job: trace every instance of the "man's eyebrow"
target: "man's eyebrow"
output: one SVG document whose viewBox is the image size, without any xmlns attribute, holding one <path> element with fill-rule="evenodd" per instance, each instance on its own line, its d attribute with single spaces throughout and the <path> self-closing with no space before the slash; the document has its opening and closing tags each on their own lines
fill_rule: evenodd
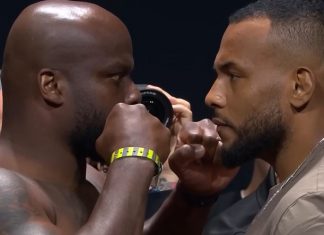
<svg viewBox="0 0 324 235">
<path fill-rule="evenodd" d="M 134 62 L 132 61 L 127 61 L 127 62 L 120 60 L 116 59 L 118 60 L 112 60 L 107 63 L 105 63 L 103 64 L 103 68 L 107 69 L 107 68 L 109 69 L 113 67 L 113 68 L 118 69 L 124 70 L 129 72 L 133 71 L 134 67 Z"/>
<path fill-rule="evenodd" d="M 234 67 L 235 68 L 238 66 L 232 61 L 226 61 L 221 63 L 215 64 L 213 65 L 213 69 L 216 71 L 225 71 L 229 69 Z"/>
</svg>

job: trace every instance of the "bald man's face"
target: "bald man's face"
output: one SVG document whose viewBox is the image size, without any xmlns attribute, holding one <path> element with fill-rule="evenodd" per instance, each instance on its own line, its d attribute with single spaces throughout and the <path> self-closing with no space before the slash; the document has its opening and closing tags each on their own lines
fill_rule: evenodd
<svg viewBox="0 0 324 235">
<path fill-rule="evenodd" d="M 77 40 L 71 47 L 75 47 L 74 53 L 75 57 L 75 63 L 70 65 L 68 71 L 72 92 L 74 119 L 74 127 L 72 131 L 71 140 L 73 149 L 80 155 L 89 156 L 95 158 L 97 155 L 94 148 L 96 140 L 101 133 L 103 129 L 107 115 L 115 104 L 121 102 L 131 104 L 140 102 L 140 94 L 130 77 L 134 62 L 133 63 L 132 47 L 130 37 L 126 29 L 117 22 L 113 25 L 99 25 L 87 24 L 85 28 L 86 34 L 81 33 Z"/>
<path fill-rule="evenodd" d="M 45 82 L 36 85 L 43 89 L 39 94 L 46 100 L 48 105 L 56 104 L 49 116 L 54 120 L 52 128 L 61 128 L 57 132 L 69 137 L 69 144 L 76 154 L 83 157 L 96 155 L 94 150 L 95 142 L 103 129 L 107 115 L 115 104 L 121 102 L 131 104 L 140 102 L 140 94 L 130 77 L 133 66 L 132 43 L 128 31 L 122 22 L 110 13 L 96 5 L 84 2 L 70 1 L 43 1 L 33 5 L 22 13 L 15 22 L 8 39 L 6 46 L 6 59 L 14 56 L 15 60 L 7 60 L 7 67 L 18 68 L 10 70 L 10 77 L 17 78 L 23 77 L 26 84 L 19 82 L 11 82 L 10 86 L 17 88 L 26 93 L 25 97 L 35 96 L 34 90 L 23 89 L 29 84 L 37 84 L 33 79 L 41 74 L 45 74 L 42 78 L 53 78 L 53 85 L 47 87 Z M 54 99 L 50 94 L 56 94 Z M 54 92 L 47 92 L 52 88 Z M 57 125 L 56 119 L 60 119 Z"/>
</svg>

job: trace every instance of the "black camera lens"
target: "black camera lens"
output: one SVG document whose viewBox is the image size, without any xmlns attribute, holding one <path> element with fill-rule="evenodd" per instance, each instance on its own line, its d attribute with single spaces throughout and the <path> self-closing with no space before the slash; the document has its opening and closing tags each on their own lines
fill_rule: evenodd
<svg viewBox="0 0 324 235">
<path fill-rule="evenodd" d="M 148 88 L 146 84 L 138 84 L 137 86 L 141 93 L 142 97 L 142 104 L 144 104 L 149 112 L 160 120 L 165 126 L 170 127 L 172 123 L 173 116 L 173 112 L 172 105 L 168 98 L 161 92 L 157 90 L 150 88 Z"/>
</svg>

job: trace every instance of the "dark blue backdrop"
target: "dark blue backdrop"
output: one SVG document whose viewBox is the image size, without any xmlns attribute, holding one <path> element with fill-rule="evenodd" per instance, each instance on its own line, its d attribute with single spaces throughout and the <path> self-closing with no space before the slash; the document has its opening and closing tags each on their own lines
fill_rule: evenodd
<svg viewBox="0 0 324 235">
<path fill-rule="evenodd" d="M 91 1 L 111 11 L 123 20 L 130 32 L 133 40 L 135 67 L 133 78 L 136 83 L 151 83 L 163 87 L 173 95 L 187 99 L 191 103 L 195 121 L 209 116 L 209 111 L 204 104 L 204 98 L 214 79 L 212 68 L 213 61 L 218 48 L 221 36 L 227 24 L 227 20 L 230 13 L 252 0 L 210 0 L 194 1 L 166 0 L 162 1 L 146 0 L 98 0 Z M 0 1 L 0 52 L 2 56 L 5 39 L 11 25 L 18 14 L 24 7 L 36 1 L 26 0 L 12 0 L 8 1 Z M 251 169 L 251 164 L 246 164 L 229 187 L 228 190 L 240 188 L 249 180 Z M 0 66 L 3 60 L 0 56 Z"/>
<path fill-rule="evenodd" d="M 204 104 L 204 97 L 214 79 L 212 68 L 214 57 L 219 45 L 221 35 L 226 26 L 228 15 L 236 9 L 249 2 L 248 0 L 230 0 L 226 1 L 220 0 L 189 1 L 169 0 L 162 1 L 146 0 L 139 1 L 133 0 L 97 0 L 92 2 L 110 10 L 122 19 L 129 29 L 133 39 L 135 63 L 135 69 L 133 75 L 134 80 L 138 83 L 152 83 L 163 87 L 175 95 L 186 99 L 191 102 L 195 121 L 210 115 Z M 0 53 L 3 54 L 4 42 L 10 26 L 15 18 L 24 7 L 36 1 L 24 0 L 13 0 L 0 2 Z"/>
</svg>

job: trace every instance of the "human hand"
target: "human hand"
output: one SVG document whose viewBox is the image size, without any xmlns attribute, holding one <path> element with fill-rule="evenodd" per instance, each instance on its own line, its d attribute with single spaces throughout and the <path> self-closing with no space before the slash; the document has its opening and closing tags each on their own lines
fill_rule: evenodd
<svg viewBox="0 0 324 235">
<path fill-rule="evenodd" d="M 171 102 L 174 114 L 174 117 L 172 121 L 172 126 L 171 124 L 170 130 L 172 135 L 171 140 L 171 152 L 173 152 L 177 144 L 177 138 L 179 131 L 184 123 L 191 122 L 192 120 L 192 115 L 191 106 L 189 102 L 183 99 L 179 98 L 177 98 L 173 96 L 161 88 L 157 86 L 151 85 L 146 86 L 151 89 L 155 89 L 159 91 L 165 95 L 169 100 Z"/>
<path fill-rule="evenodd" d="M 116 150 L 120 148 L 129 146 L 150 148 L 158 155 L 162 164 L 167 158 L 170 151 L 170 131 L 155 117 L 148 112 L 144 105 L 141 104 L 129 105 L 123 103 L 119 103 L 114 106 L 107 118 L 103 132 L 96 141 L 96 148 L 98 153 L 109 163 L 111 154 Z"/>
<path fill-rule="evenodd" d="M 238 172 L 239 168 L 230 169 L 226 168 L 221 164 L 220 155 L 221 143 L 220 138 L 216 130 L 216 125 L 207 119 L 205 119 L 198 122 L 191 122 L 185 123 L 179 133 L 179 139 L 182 145 L 177 148 L 174 153 L 171 154 L 169 158 L 169 163 L 170 167 L 177 175 L 182 188 L 193 195 L 200 196 L 209 196 L 219 192 L 226 187 Z"/>
</svg>

